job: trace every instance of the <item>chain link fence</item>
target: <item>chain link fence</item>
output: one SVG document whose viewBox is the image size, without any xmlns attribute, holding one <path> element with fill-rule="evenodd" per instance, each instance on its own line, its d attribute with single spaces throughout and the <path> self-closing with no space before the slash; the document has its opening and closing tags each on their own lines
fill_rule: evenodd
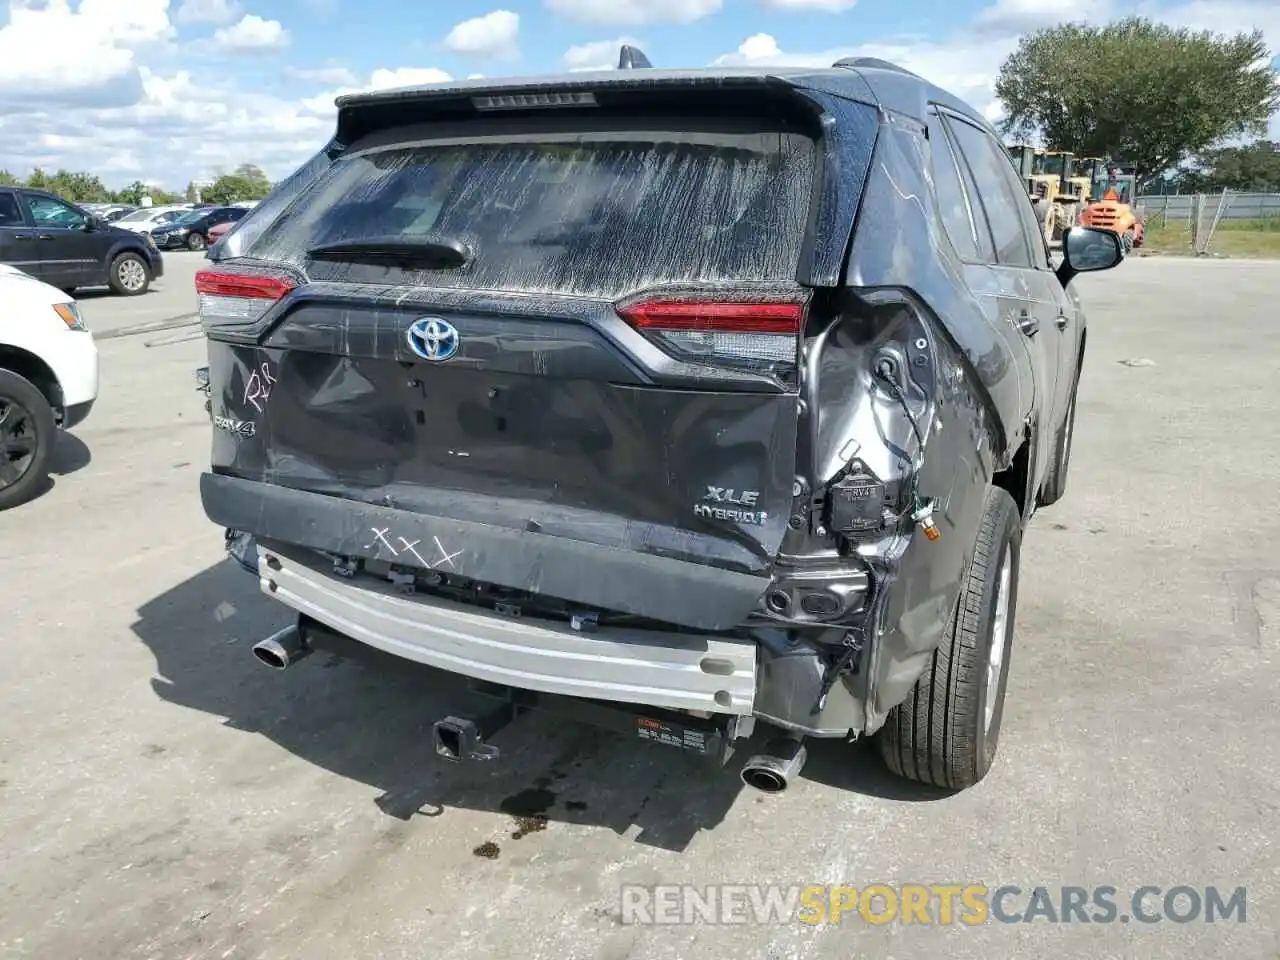
<svg viewBox="0 0 1280 960">
<path fill-rule="evenodd" d="M 1280 194 L 1223 191 L 1212 194 L 1148 195 L 1138 197 L 1137 205 L 1152 237 L 1161 236 L 1178 241 L 1174 245 L 1187 244 L 1194 255 L 1207 255 L 1215 252 L 1215 242 L 1221 239 L 1225 232 L 1237 236 L 1255 232 L 1280 235 Z"/>
</svg>

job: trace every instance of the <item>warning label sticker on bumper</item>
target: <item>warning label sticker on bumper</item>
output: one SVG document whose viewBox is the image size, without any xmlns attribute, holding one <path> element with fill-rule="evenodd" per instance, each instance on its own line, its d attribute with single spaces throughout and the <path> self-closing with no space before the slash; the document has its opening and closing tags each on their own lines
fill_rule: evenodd
<svg viewBox="0 0 1280 960">
<path fill-rule="evenodd" d="M 637 732 L 641 739 L 706 754 L 708 747 L 706 733 L 700 730 L 684 728 L 678 725 L 646 717 L 638 717 L 637 722 Z"/>
</svg>

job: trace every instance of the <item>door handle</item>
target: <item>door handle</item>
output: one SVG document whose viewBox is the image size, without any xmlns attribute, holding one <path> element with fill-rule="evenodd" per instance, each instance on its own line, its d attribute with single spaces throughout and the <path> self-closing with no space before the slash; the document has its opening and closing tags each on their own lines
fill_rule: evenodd
<svg viewBox="0 0 1280 960">
<path fill-rule="evenodd" d="M 1017 326 L 1020 331 L 1028 337 L 1033 337 L 1039 332 L 1039 320 L 1032 316 L 1029 311 L 1023 310 L 1018 315 L 1017 322 Z"/>
<path fill-rule="evenodd" d="M 1064 313 L 1060 313 L 1056 320 L 1057 327 L 1061 331 L 1065 330 L 1068 326 L 1069 320 L 1068 316 Z"/>
<path fill-rule="evenodd" d="M 33 236 L 28 234 L 14 234 L 12 239 L 19 240 L 26 240 L 33 239 Z"/>
<path fill-rule="evenodd" d="M 44 240 L 49 240 L 53 239 L 53 235 L 44 234 L 40 234 L 37 239 Z"/>
</svg>

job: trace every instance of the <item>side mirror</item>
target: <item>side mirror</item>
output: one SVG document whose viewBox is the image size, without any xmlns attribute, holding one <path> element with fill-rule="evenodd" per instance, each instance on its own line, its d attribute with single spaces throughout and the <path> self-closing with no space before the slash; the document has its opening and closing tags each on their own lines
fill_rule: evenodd
<svg viewBox="0 0 1280 960">
<path fill-rule="evenodd" d="M 105 221 L 96 215 L 91 214 L 86 217 L 83 226 L 84 232 L 93 232 L 100 229 L 104 226 Z"/>
<path fill-rule="evenodd" d="M 1124 252 L 1119 235 L 1113 231 L 1100 228 L 1074 226 L 1063 235 L 1062 250 L 1063 261 L 1057 271 L 1057 275 L 1064 288 L 1078 273 L 1093 272 L 1111 269 L 1123 261 Z"/>
</svg>

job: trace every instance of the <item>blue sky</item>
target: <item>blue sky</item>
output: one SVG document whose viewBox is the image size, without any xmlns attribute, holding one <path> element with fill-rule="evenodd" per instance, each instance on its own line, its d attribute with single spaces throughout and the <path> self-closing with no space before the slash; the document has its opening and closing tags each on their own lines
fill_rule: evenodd
<svg viewBox="0 0 1280 960">
<path fill-rule="evenodd" d="M 1015 48 L 1019 33 L 1070 17 L 1098 22 L 1136 11 L 1170 22 L 1227 32 L 1263 28 L 1274 52 L 1280 53 L 1280 0 L 977 0 L 493 0 L 0 0 L 0 167 L 23 175 L 34 167 L 92 170 L 114 187 L 137 179 L 178 188 L 246 161 L 260 164 L 274 177 L 283 176 L 324 142 L 333 126 L 333 99 L 338 93 L 478 75 L 494 77 L 613 65 L 622 40 L 637 42 L 658 66 L 702 66 L 717 62 L 826 65 L 843 55 L 871 55 L 896 60 L 954 92 L 994 118 L 1000 112 L 991 87 L 1001 61 Z"/>
</svg>

